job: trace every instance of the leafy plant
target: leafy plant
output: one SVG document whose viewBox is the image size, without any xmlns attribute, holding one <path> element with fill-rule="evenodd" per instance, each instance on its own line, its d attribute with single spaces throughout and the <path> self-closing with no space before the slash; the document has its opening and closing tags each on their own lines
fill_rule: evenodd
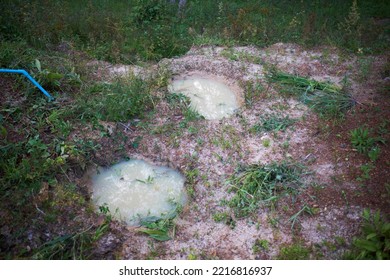
<svg viewBox="0 0 390 280">
<path fill-rule="evenodd" d="M 166 241 L 171 239 L 171 231 L 174 230 L 175 225 L 173 221 L 174 219 L 182 209 L 181 205 L 175 203 L 175 208 L 171 211 L 165 215 L 161 217 L 152 216 L 146 217 L 141 219 L 141 224 L 142 228 L 139 228 L 138 231 L 144 233 L 148 235 L 152 238 L 159 241 Z"/>
<path fill-rule="evenodd" d="M 381 137 L 371 137 L 370 134 L 370 130 L 366 127 L 360 127 L 355 129 L 350 132 L 351 142 L 353 146 L 359 153 L 366 154 L 368 155 L 370 152 L 370 157 L 373 161 L 377 158 L 379 154 L 379 150 L 375 145 L 380 142 L 384 144 L 384 139 Z"/>
<path fill-rule="evenodd" d="M 261 203 L 264 203 L 272 201 L 278 198 L 281 194 L 291 193 L 293 194 L 297 192 L 300 185 L 299 175 L 300 175 L 303 168 L 295 164 L 287 163 L 276 164 L 278 163 L 273 163 L 269 165 L 252 165 L 239 170 L 237 175 L 233 175 L 228 182 L 230 192 L 236 193 L 228 203 L 229 206 L 233 208 L 237 217 L 244 217 L 249 215 L 255 211 Z"/>
<path fill-rule="evenodd" d="M 363 234 L 359 237 L 354 238 L 353 244 L 354 248 L 347 254 L 347 258 L 360 259 L 367 259 L 390 260 L 390 223 L 385 221 L 381 216 L 380 211 L 373 213 L 368 209 L 364 209 L 362 216 L 363 220 L 361 229 Z"/>
<path fill-rule="evenodd" d="M 43 86 L 52 88 L 56 88 L 60 87 L 60 82 L 64 75 L 56 72 L 52 72 L 46 69 L 42 69 L 41 64 L 41 62 L 37 59 L 35 59 L 35 63 L 34 65 L 38 72 L 37 77 L 38 75 L 38 80 Z"/>
</svg>

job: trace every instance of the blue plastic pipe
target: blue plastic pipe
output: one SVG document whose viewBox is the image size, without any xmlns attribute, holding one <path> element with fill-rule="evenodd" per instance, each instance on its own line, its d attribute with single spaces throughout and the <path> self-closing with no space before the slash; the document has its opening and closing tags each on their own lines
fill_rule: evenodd
<svg viewBox="0 0 390 280">
<path fill-rule="evenodd" d="M 39 83 L 33 78 L 29 75 L 27 71 L 23 70 L 9 69 L 0 69 L 0 73 L 13 73 L 22 74 L 28 78 L 36 87 L 41 90 L 43 94 L 49 98 L 49 101 L 55 100 L 54 99 Z"/>
</svg>

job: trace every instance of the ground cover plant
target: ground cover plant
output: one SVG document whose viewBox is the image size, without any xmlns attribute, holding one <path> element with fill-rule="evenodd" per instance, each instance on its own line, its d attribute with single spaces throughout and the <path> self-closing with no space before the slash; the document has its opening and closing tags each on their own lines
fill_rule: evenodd
<svg viewBox="0 0 390 280">
<path fill-rule="evenodd" d="M 256 1 L 234 1 L 188 0 L 183 7 L 176 1 L 155 0 L 149 1 L 42 1 L 3 0 L 0 12 L 0 68 L 26 69 L 56 99 L 51 102 L 27 80 L 20 76 L 0 73 L 0 259 L 358 259 L 389 259 L 388 237 L 390 206 L 389 93 L 389 23 L 390 6 L 388 1 Z M 130 227 L 116 220 L 107 208 L 93 206 L 88 176 L 89 168 L 106 167 L 128 158 L 146 159 L 179 170 L 185 177 L 188 202 L 173 213 L 162 218 L 148 217 L 137 227 Z M 174 77 L 189 72 L 201 72 L 224 81 L 233 87 L 242 106 L 231 117 L 209 122 L 192 109 L 190 99 L 179 93 L 170 93 L 167 88 Z"/>
</svg>

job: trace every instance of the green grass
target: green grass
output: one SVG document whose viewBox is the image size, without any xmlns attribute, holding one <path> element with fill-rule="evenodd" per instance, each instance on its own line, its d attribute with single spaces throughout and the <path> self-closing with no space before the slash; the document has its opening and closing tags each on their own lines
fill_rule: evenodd
<svg viewBox="0 0 390 280">
<path fill-rule="evenodd" d="M 272 131 L 276 132 L 281 131 L 285 131 L 285 130 L 296 122 L 296 120 L 292 119 L 288 116 L 283 117 L 279 114 L 271 113 L 273 114 L 265 114 L 261 116 L 260 117 L 260 122 L 254 125 L 249 131 L 258 133 Z"/>
<path fill-rule="evenodd" d="M 75 108 L 75 113 L 79 115 L 81 119 L 95 117 L 99 119 L 110 121 L 120 121 L 125 122 L 134 117 L 142 117 L 147 110 L 153 108 L 154 102 L 150 93 L 151 89 L 149 84 L 139 78 L 134 77 L 127 79 L 120 79 L 111 84 L 103 83 L 99 83 L 93 84 L 78 98 L 78 102 Z"/>
<path fill-rule="evenodd" d="M 300 181 L 300 176 L 302 172 L 302 168 L 296 164 L 286 163 L 273 163 L 269 165 L 252 165 L 237 171 L 237 174 L 232 176 L 228 182 L 230 192 L 234 192 L 234 196 L 230 200 L 228 204 L 235 212 L 236 217 L 245 217 L 255 213 L 259 206 L 262 204 L 276 200 L 282 195 L 292 195 L 297 194 L 302 185 Z"/>
<path fill-rule="evenodd" d="M 311 46 L 329 44 L 353 50 L 362 49 L 366 52 L 384 52 L 387 48 L 388 26 L 375 24 L 372 19 L 380 19 L 387 18 L 390 11 L 390 4 L 386 1 L 367 0 L 358 2 L 357 8 L 353 9 L 352 1 L 313 1 L 305 0 L 292 4 L 282 0 L 273 1 L 269 0 L 258 2 L 257 0 L 237 1 L 188 0 L 184 10 L 179 12 L 177 6 L 165 0 L 142 1 L 138 0 L 118 0 L 113 3 L 103 0 L 89 1 L 85 0 L 55 1 L 36 0 L 27 2 L 19 0 L 3 0 L 0 15 L 0 40 L 22 40 L 34 48 L 47 49 L 68 42 L 70 46 L 86 52 L 95 58 L 126 63 L 142 60 L 156 60 L 166 57 L 173 57 L 184 53 L 193 45 L 251 45 L 264 46 L 279 42 L 291 42 Z"/>
<path fill-rule="evenodd" d="M 355 102 L 351 95 L 347 94 L 344 89 L 328 82 L 319 82 L 308 78 L 281 72 L 275 69 L 271 69 L 268 74 L 268 79 L 269 81 L 278 85 L 284 90 L 296 96 L 321 116 L 332 118 L 342 117 L 346 112 L 354 106 Z"/>
</svg>

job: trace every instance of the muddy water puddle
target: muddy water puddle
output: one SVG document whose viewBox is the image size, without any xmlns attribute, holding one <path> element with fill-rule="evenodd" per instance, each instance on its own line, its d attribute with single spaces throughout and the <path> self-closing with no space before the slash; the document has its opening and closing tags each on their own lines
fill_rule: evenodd
<svg viewBox="0 0 390 280">
<path fill-rule="evenodd" d="M 92 199 L 97 207 L 104 206 L 108 207 L 111 214 L 130 225 L 138 225 L 140 219 L 151 216 L 162 217 L 168 215 L 173 212 L 178 204 L 183 205 L 186 201 L 186 196 L 184 188 L 185 179 L 180 173 L 167 167 L 155 166 L 141 160 L 131 160 L 116 164 L 110 168 L 100 170 L 92 176 Z"/>
<path fill-rule="evenodd" d="M 175 79 L 169 87 L 169 92 L 181 93 L 190 98 L 192 108 L 207 119 L 210 120 L 217 120 L 231 115 L 240 107 L 235 92 L 227 85 L 220 81 L 200 75 L 195 74 Z"/>
</svg>

